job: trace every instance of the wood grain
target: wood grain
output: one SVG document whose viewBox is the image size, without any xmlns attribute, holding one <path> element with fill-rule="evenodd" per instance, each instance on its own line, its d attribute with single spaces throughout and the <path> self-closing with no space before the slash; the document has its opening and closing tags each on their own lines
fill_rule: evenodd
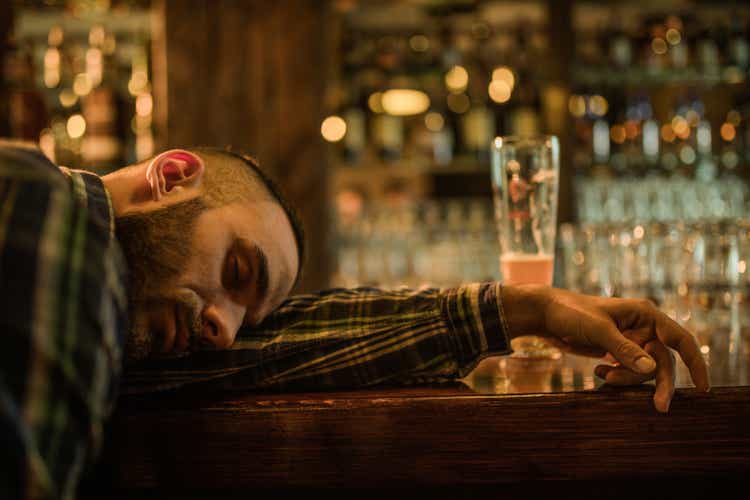
<svg viewBox="0 0 750 500">
<path fill-rule="evenodd" d="M 212 490 L 256 487 L 327 487 L 360 488 L 463 485 L 468 487 L 533 480 L 622 480 L 634 476 L 646 479 L 701 475 L 742 476 L 750 471 L 750 387 L 717 388 L 707 394 L 691 389 L 678 389 L 669 415 L 660 415 L 653 409 L 649 387 L 623 391 L 604 389 L 574 393 L 500 396 L 475 395 L 465 388 L 446 386 L 329 393 L 229 395 L 184 394 L 123 401 L 115 418 L 107 455 L 111 467 L 106 471 L 108 488 L 180 488 Z"/>
</svg>

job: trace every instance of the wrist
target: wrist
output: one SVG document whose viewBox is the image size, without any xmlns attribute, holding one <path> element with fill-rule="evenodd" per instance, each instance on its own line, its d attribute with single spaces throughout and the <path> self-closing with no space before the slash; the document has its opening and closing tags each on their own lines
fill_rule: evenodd
<svg viewBox="0 0 750 500">
<path fill-rule="evenodd" d="M 502 286 L 501 298 L 502 306 L 508 330 L 508 335 L 511 339 L 522 335 L 543 334 L 546 328 L 545 323 L 546 308 L 551 299 L 552 287 L 541 285 L 528 284 L 524 285 L 506 285 Z"/>
</svg>

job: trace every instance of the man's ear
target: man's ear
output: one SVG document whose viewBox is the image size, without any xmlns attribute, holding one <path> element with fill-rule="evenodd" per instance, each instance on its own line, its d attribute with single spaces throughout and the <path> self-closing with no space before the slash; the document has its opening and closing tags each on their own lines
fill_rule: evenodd
<svg viewBox="0 0 750 500">
<path fill-rule="evenodd" d="M 188 151 L 179 149 L 173 149 L 160 154 L 151 161 L 146 170 L 146 177 L 152 196 L 155 201 L 186 189 L 199 187 L 202 181 L 205 169 L 204 161 L 197 155 Z"/>
</svg>

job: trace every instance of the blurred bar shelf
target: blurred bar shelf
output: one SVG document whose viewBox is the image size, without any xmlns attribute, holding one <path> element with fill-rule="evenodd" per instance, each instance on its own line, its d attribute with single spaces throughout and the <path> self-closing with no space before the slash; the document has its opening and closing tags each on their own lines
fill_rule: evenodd
<svg viewBox="0 0 750 500">
<path fill-rule="evenodd" d="M 655 87 L 669 85 L 676 85 L 703 88 L 710 88 L 720 85 L 742 85 L 748 80 L 748 71 L 734 66 L 725 67 L 715 72 L 709 72 L 697 69 L 687 70 L 650 71 L 646 69 L 632 68 L 623 68 L 615 71 L 611 68 L 601 68 L 593 66 L 575 66 L 571 72 L 572 80 L 576 85 L 612 87 Z"/>
</svg>

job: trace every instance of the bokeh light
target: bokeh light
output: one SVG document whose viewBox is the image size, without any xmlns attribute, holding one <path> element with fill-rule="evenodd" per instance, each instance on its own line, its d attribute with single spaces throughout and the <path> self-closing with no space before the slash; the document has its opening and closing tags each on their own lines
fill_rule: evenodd
<svg viewBox="0 0 750 500">
<path fill-rule="evenodd" d="M 339 116 L 333 115 L 326 118 L 321 125 L 321 134 L 326 141 L 333 142 L 338 142 L 345 136 L 347 128 L 344 119 Z"/>
<path fill-rule="evenodd" d="M 417 52 L 424 52 L 430 49 L 430 42 L 428 37 L 424 35 L 413 35 L 409 40 L 409 44 L 412 49 Z"/>
<path fill-rule="evenodd" d="M 590 111 L 593 115 L 600 116 L 605 116 L 608 110 L 608 102 L 603 96 L 599 95 L 594 95 L 589 98 L 588 102 L 588 106 Z"/>
<path fill-rule="evenodd" d="M 381 100 L 384 111 L 389 114 L 396 116 L 406 116 L 418 114 L 427 110 L 430 105 L 430 99 L 424 92 L 412 89 L 392 89 L 383 93 Z"/>
<path fill-rule="evenodd" d="M 672 45 L 676 45 L 680 43 L 681 39 L 681 35 L 679 31 L 675 28 L 671 28 L 667 30 L 666 35 L 667 42 Z"/>
<path fill-rule="evenodd" d="M 494 102 L 499 103 L 503 103 L 507 102 L 510 98 L 512 93 L 512 88 L 506 81 L 502 80 L 493 80 L 488 87 L 488 92 L 489 96 Z"/>
<path fill-rule="evenodd" d="M 661 128 L 661 136 L 664 141 L 670 143 L 674 141 L 676 137 L 673 129 L 671 124 L 664 124 Z"/>
<path fill-rule="evenodd" d="M 84 96 L 89 94 L 92 90 L 92 86 L 88 75 L 84 73 L 76 75 L 73 84 L 73 91 L 76 95 L 80 96 Z"/>
<path fill-rule="evenodd" d="M 492 81 L 505 81 L 512 90 L 515 84 L 515 77 L 513 72 L 509 67 L 502 66 L 495 69 L 492 74 Z"/>
<path fill-rule="evenodd" d="M 616 144 L 621 144 L 625 141 L 626 137 L 626 130 L 624 126 L 618 124 L 612 126 L 610 130 L 610 136 L 613 142 L 618 143 Z"/>
<path fill-rule="evenodd" d="M 442 130 L 444 126 L 444 118 L 440 113 L 436 112 L 430 112 L 425 115 L 425 125 L 427 129 L 433 132 L 438 132 Z"/>
<path fill-rule="evenodd" d="M 664 55 L 667 51 L 667 44 L 663 38 L 657 37 L 652 40 L 651 47 L 653 52 L 658 55 Z"/>
<path fill-rule="evenodd" d="M 736 135 L 736 131 L 735 127 L 732 123 L 726 122 L 721 125 L 720 134 L 723 140 L 727 142 L 733 141 Z"/>
<path fill-rule="evenodd" d="M 586 111 L 586 102 L 584 97 L 580 95 L 571 95 L 568 101 L 568 108 L 570 113 L 574 116 L 579 118 L 584 116 Z"/>
<path fill-rule="evenodd" d="M 81 114 L 75 114 L 68 118 L 66 125 L 66 129 L 68 134 L 71 138 L 75 139 L 79 138 L 83 136 L 86 130 L 86 122 L 84 118 Z"/>
<path fill-rule="evenodd" d="M 447 88 L 452 92 L 459 93 L 467 88 L 469 76 L 467 70 L 462 66 L 456 65 L 447 72 L 445 76 L 445 83 Z"/>
<path fill-rule="evenodd" d="M 382 92 L 375 92 L 369 96 L 368 101 L 368 108 L 375 113 L 383 113 L 384 111 L 382 105 Z"/>
</svg>

